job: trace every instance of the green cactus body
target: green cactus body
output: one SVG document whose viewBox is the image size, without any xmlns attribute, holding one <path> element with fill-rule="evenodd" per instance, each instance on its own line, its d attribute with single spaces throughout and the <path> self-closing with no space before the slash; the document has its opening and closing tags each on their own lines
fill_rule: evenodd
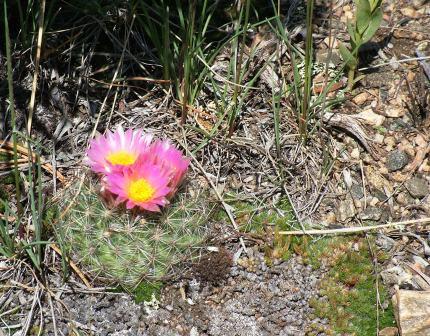
<svg viewBox="0 0 430 336">
<path fill-rule="evenodd" d="M 149 281 L 159 280 L 173 274 L 174 266 L 180 262 L 192 259 L 198 255 L 198 251 L 207 236 L 207 225 L 211 210 L 204 200 L 208 197 L 187 197 L 184 193 L 160 214 L 145 217 L 133 215 L 126 211 L 109 209 L 98 194 L 95 187 L 91 185 L 75 186 L 70 188 L 67 192 L 63 206 L 69 208 L 65 215 L 55 228 L 58 240 L 63 249 L 87 272 L 91 274 L 94 278 L 110 284 L 118 284 L 128 288 L 137 286 L 142 280 Z M 67 201 L 73 202 L 71 206 Z"/>
</svg>

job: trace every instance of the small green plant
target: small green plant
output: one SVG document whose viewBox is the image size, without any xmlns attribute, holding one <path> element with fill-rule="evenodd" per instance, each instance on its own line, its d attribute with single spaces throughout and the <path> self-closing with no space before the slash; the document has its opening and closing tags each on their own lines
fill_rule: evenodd
<svg viewBox="0 0 430 336">
<path fill-rule="evenodd" d="M 341 43 L 339 45 L 339 50 L 348 70 L 348 89 L 352 89 L 354 85 L 361 77 L 355 77 L 359 59 L 358 55 L 360 47 L 371 39 L 380 26 L 382 19 L 382 13 L 381 6 L 382 0 L 356 0 L 356 6 L 355 21 L 354 23 L 350 22 L 347 23 L 347 29 L 350 36 L 350 47 L 349 49 Z"/>
<path fill-rule="evenodd" d="M 101 198 L 94 185 L 90 183 L 79 190 L 77 185 L 69 189 L 64 199 L 68 200 L 62 206 L 70 207 L 60 222 L 54 226 L 57 237 L 66 253 L 96 279 L 102 282 L 119 285 L 131 290 L 144 280 L 149 282 L 161 280 L 166 277 L 173 274 L 174 266 L 182 261 L 188 261 L 195 257 L 206 237 L 207 231 L 205 226 L 211 213 L 211 209 L 203 197 L 188 197 L 183 194 L 169 206 L 164 209 L 161 214 L 142 216 L 117 209 L 110 209 Z"/>
<path fill-rule="evenodd" d="M 229 137 L 233 134 L 234 129 L 236 125 L 237 120 L 236 120 L 238 112 L 237 106 L 240 93 L 240 85 L 244 74 L 243 67 L 244 53 L 246 46 L 247 27 L 249 22 L 251 0 L 246 0 L 240 3 L 240 8 L 238 17 L 235 23 L 236 34 L 237 36 L 233 41 L 233 47 L 234 59 L 232 60 L 235 64 L 233 65 L 234 81 L 233 97 L 232 98 L 234 106 L 229 116 Z M 239 41 L 240 37 L 243 38 Z"/>
</svg>

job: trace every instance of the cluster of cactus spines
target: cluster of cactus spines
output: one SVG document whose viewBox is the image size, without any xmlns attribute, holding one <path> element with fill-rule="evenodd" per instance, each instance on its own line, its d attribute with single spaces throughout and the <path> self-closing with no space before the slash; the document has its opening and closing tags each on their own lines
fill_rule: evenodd
<svg viewBox="0 0 430 336">
<path fill-rule="evenodd" d="M 206 226 L 211 210 L 204 197 L 192 197 L 182 194 L 159 214 L 148 216 L 138 216 L 120 210 L 109 209 L 97 193 L 96 188 L 90 184 L 82 187 L 79 191 L 75 188 L 70 188 L 64 200 L 71 200 L 78 194 L 62 221 L 57 226 L 57 232 L 63 246 L 74 260 L 80 264 L 83 269 L 98 279 L 111 284 L 118 284 L 128 287 L 133 287 L 143 280 L 158 280 L 171 275 L 175 264 L 185 260 L 189 260 L 198 255 L 198 251 L 206 237 Z M 65 202 L 64 207 L 70 205 Z"/>
</svg>

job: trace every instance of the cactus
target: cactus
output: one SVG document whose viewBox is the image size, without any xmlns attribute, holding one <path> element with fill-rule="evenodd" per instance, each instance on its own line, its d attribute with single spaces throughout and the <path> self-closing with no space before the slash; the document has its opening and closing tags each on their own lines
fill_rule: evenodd
<svg viewBox="0 0 430 336">
<path fill-rule="evenodd" d="M 76 185 L 68 189 L 64 198 L 63 208 L 69 207 L 65 215 L 55 228 L 57 236 L 63 248 L 84 270 L 105 283 L 116 284 L 129 288 L 138 285 L 142 280 L 151 281 L 159 280 L 172 275 L 176 264 L 182 261 L 189 260 L 196 256 L 207 235 L 206 224 L 211 213 L 211 209 L 207 202 L 207 197 L 196 196 L 192 197 L 184 193 L 175 200 L 159 214 L 144 216 L 128 213 L 124 210 L 118 209 L 110 209 L 100 197 L 96 187 L 92 183 L 82 186 L 79 191 Z"/>
</svg>

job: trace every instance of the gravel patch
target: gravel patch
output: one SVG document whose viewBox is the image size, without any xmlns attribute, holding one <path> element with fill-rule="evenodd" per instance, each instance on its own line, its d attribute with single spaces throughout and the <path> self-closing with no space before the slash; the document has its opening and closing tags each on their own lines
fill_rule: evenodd
<svg viewBox="0 0 430 336">
<path fill-rule="evenodd" d="M 313 311 L 309 304 L 310 297 L 318 296 L 317 288 L 321 273 L 303 265 L 300 257 L 294 256 L 287 261 L 276 260 L 270 267 L 265 264 L 263 254 L 257 251 L 252 258 L 239 259 L 237 264 L 230 268 L 229 274 L 221 284 L 213 284 L 196 279 L 185 280 L 165 286 L 160 299 L 149 303 L 135 304 L 131 297 L 125 294 L 106 293 L 100 294 L 64 294 L 62 298 L 68 311 L 63 311 L 63 318 L 57 321 L 58 330 L 65 335 L 71 332 L 72 327 L 98 335 L 168 336 L 173 335 L 249 336 L 280 335 L 305 335 L 310 324 L 324 324 L 313 316 Z M 46 322 L 47 335 L 53 335 L 51 321 Z"/>
</svg>

